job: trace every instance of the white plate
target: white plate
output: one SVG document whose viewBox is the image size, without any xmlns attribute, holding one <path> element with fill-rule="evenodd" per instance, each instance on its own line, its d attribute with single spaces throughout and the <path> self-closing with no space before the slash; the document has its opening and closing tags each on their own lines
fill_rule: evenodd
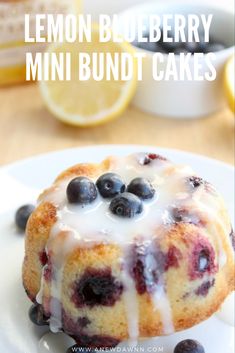
<svg viewBox="0 0 235 353">
<path fill-rule="evenodd" d="M 123 155 L 138 151 L 154 152 L 164 155 L 177 163 L 190 164 L 198 174 L 214 184 L 223 195 L 228 206 L 230 214 L 234 216 L 233 201 L 234 190 L 233 173 L 233 168 L 223 163 L 200 156 L 178 151 L 146 146 L 95 146 L 83 148 L 67 150 L 40 156 L 13 164 L 0 169 L 0 235 L 0 274 L 1 282 L 0 301 L 1 305 L 0 322 L 0 353 L 65 353 L 67 348 L 73 341 L 60 334 L 56 336 L 50 333 L 43 337 L 48 328 L 39 329 L 29 322 L 27 314 L 30 303 L 25 294 L 21 282 L 21 269 L 24 251 L 24 241 L 23 236 L 17 233 L 14 224 L 14 213 L 17 207 L 25 203 L 34 202 L 40 190 L 50 185 L 60 171 L 74 164 L 87 161 L 96 162 L 111 154 Z M 202 342 L 207 353 L 234 353 L 233 327 L 225 323 L 215 315 L 208 320 L 188 330 L 173 335 L 169 337 L 157 338 L 139 343 L 140 348 L 139 352 L 162 353 L 172 353 L 175 346 L 180 340 L 187 338 L 197 339 Z"/>
</svg>

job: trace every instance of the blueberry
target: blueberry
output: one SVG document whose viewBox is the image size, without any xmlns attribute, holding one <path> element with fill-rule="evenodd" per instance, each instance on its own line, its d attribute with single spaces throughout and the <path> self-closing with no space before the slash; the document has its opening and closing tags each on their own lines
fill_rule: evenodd
<svg viewBox="0 0 235 353">
<path fill-rule="evenodd" d="M 112 201 L 110 205 L 110 209 L 113 214 L 119 217 L 129 218 L 133 218 L 135 215 L 140 214 L 143 210 L 143 206 L 141 200 L 135 195 L 128 192 L 122 194 L 115 197 Z"/>
<path fill-rule="evenodd" d="M 161 44 L 157 43 L 155 43 L 155 52 L 159 52 L 164 54 L 168 53 L 166 51 Z"/>
<path fill-rule="evenodd" d="M 149 153 L 144 156 L 144 158 L 141 158 L 139 162 L 142 165 L 147 165 L 151 164 L 152 161 L 157 160 L 162 161 L 166 161 L 168 160 L 164 157 L 160 155 L 153 153 Z"/>
<path fill-rule="evenodd" d="M 202 178 L 194 176 L 192 176 L 188 178 L 189 183 L 193 188 L 197 188 L 202 185 L 204 184 L 204 182 Z"/>
<path fill-rule="evenodd" d="M 119 194 L 124 192 L 125 190 L 125 185 L 120 176 L 116 174 L 112 173 L 107 173 L 103 175 L 98 179 L 96 184 L 99 191 L 102 197 L 107 198 L 112 198 Z"/>
<path fill-rule="evenodd" d="M 203 53 L 205 53 L 207 50 L 208 43 L 203 41 L 200 41 L 198 44 L 198 52 Z"/>
<path fill-rule="evenodd" d="M 132 46 L 133 44 L 134 46 L 142 49 L 151 51 L 155 51 L 154 48 L 154 44 L 156 43 L 150 43 L 149 40 L 149 34 L 150 33 L 147 32 L 143 33 L 142 37 L 147 39 L 147 41 L 145 42 L 140 42 L 136 39 L 132 42 Z"/>
<path fill-rule="evenodd" d="M 209 43 L 205 41 L 205 34 L 202 30 L 200 33 L 199 31 L 199 42 L 197 42 L 197 48 L 198 52 L 204 53 L 205 52 L 207 47 Z"/>
<path fill-rule="evenodd" d="M 113 306 L 120 298 L 123 291 L 123 285 L 112 275 L 111 271 L 112 270 L 108 268 L 100 270 L 89 268 L 83 275 L 79 281 L 74 283 L 74 292 L 72 296 L 72 300 L 78 308 L 82 308 L 83 306 L 87 306 L 92 307 L 101 305 L 104 306 Z"/>
<path fill-rule="evenodd" d="M 174 52 L 175 49 L 180 47 L 181 46 L 181 42 L 176 42 L 175 39 L 174 32 L 172 31 L 168 33 L 168 38 L 171 38 L 172 40 L 172 42 L 165 42 L 163 41 L 163 37 L 162 35 L 162 40 L 161 44 L 163 49 L 167 52 L 169 53 L 170 52 Z"/>
<path fill-rule="evenodd" d="M 68 185 L 67 190 L 67 197 L 69 202 L 73 204 L 79 204 L 83 205 L 88 204 L 94 201 L 97 197 L 97 190 L 95 184 L 89 179 L 85 177 L 77 177 L 71 181 Z"/>
<path fill-rule="evenodd" d="M 195 290 L 195 294 L 199 296 L 207 296 L 207 293 L 208 295 L 210 289 L 214 286 L 215 282 L 215 279 L 210 280 L 212 281 L 207 281 L 203 283 Z"/>
<path fill-rule="evenodd" d="M 194 42 L 186 42 L 185 45 L 185 50 L 193 54 L 196 53 L 200 52 L 201 51 L 200 48 L 200 44 L 198 42 L 192 41 Z"/>
<path fill-rule="evenodd" d="M 177 55 L 182 54 L 182 53 L 186 55 L 186 54 L 190 53 L 184 48 L 182 47 L 178 47 L 180 48 L 176 48 L 174 51 L 174 54 Z"/>
<path fill-rule="evenodd" d="M 153 42 L 151 42 L 147 41 L 149 42 L 144 42 L 138 43 L 138 42 L 134 45 L 137 47 L 141 49 L 146 50 L 151 52 L 155 52 L 159 51 L 158 48 L 157 44 Z"/>
<path fill-rule="evenodd" d="M 203 249 L 205 250 L 201 250 L 200 254 L 199 252 L 198 263 L 198 268 L 199 272 L 204 272 L 208 269 L 210 262 L 210 254 L 208 249 Z"/>
<path fill-rule="evenodd" d="M 205 351 L 203 347 L 198 341 L 190 339 L 186 339 L 178 343 L 174 350 L 174 353 L 205 353 Z"/>
<path fill-rule="evenodd" d="M 162 43 L 162 47 L 165 52 L 168 53 L 174 52 L 174 51 L 178 48 L 182 45 L 180 43 L 176 42 L 172 41 L 174 42 L 166 42 Z"/>
<path fill-rule="evenodd" d="M 213 52 L 221 51 L 221 50 L 225 49 L 225 46 L 223 44 L 219 43 L 211 43 L 207 45 L 204 52 L 206 53 Z"/>
<path fill-rule="evenodd" d="M 136 39 L 132 42 L 132 45 L 138 48 L 139 48 L 153 52 L 156 52 L 159 46 L 159 51 L 162 51 L 162 48 L 160 43 L 155 41 L 151 41 L 149 34 L 150 33 L 147 33 L 142 36 L 145 38 L 147 38 L 147 41 L 143 42 L 144 41 L 140 42 Z"/>
<path fill-rule="evenodd" d="M 39 326 L 43 326 L 48 325 L 48 322 L 49 318 L 44 315 L 42 306 L 38 304 L 35 304 L 31 306 L 29 310 L 29 317 L 32 322 L 36 325 Z"/>
<path fill-rule="evenodd" d="M 131 181 L 132 182 L 128 185 L 127 190 L 128 192 L 134 194 L 143 200 L 154 198 L 155 190 L 151 184 L 147 179 L 143 178 L 136 178 Z"/>
<path fill-rule="evenodd" d="M 18 209 L 15 215 L 15 222 L 17 226 L 19 229 L 24 231 L 26 228 L 27 223 L 29 218 L 31 214 L 34 210 L 36 208 L 32 205 L 30 204 L 22 206 Z"/>
</svg>

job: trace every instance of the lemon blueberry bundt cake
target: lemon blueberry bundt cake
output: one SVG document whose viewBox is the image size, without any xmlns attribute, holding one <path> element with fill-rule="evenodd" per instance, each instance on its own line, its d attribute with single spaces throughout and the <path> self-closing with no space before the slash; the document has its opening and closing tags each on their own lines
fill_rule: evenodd
<svg viewBox="0 0 235 353">
<path fill-rule="evenodd" d="M 85 347 L 112 347 L 124 340 L 165 335 L 191 327 L 212 315 L 220 306 L 226 297 L 234 288 L 234 235 L 228 215 L 222 199 L 212 185 L 199 177 L 187 166 L 176 165 L 156 154 L 137 153 L 126 157 L 111 157 L 99 164 L 79 164 L 63 172 L 56 180 L 52 186 L 39 197 L 38 206 L 31 216 L 27 224 L 26 249 L 23 267 L 23 283 L 29 298 L 36 304 L 34 308 L 49 325 L 52 332 L 63 331 L 75 339 L 78 345 Z"/>
</svg>

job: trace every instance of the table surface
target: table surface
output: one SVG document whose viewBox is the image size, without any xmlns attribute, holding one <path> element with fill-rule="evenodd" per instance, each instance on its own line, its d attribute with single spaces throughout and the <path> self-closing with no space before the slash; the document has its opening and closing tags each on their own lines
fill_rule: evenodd
<svg viewBox="0 0 235 353">
<path fill-rule="evenodd" d="M 234 116 L 228 109 L 204 118 L 193 120 L 178 120 L 159 117 L 144 113 L 131 106 L 125 112 L 120 118 L 105 125 L 92 128 L 79 128 L 68 126 L 56 120 L 46 109 L 41 99 L 38 89 L 35 84 L 26 85 L 4 88 L 0 88 L 0 166 L 30 156 L 61 149 L 96 144 L 145 144 L 163 147 L 179 149 L 204 155 L 232 164 L 234 163 Z"/>
</svg>

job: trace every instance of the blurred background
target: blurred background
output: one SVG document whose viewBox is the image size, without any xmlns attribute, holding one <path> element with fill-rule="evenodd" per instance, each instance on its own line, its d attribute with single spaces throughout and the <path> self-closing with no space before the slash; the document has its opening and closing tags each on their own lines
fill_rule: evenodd
<svg viewBox="0 0 235 353">
<path fill-rule="evenodd" d="M 47 109 L 36 84 L 20 84 L 0 85 L 0 166 L 17 160 L 39 154 L 61 149 L 82 146 L 108 144 L 129 144 L 152 145 L 162 147 L 173 148 L 205 155 L 232 164 L 234 163 L 234 115 L 228 107 L 207 116 L 196 119 L 174 119 L 143 112 L 132 104 L 121 114 L 119 118 L 99 126 L 79 128 L 65 124 L 56 119 Z M 142 0 L 85 0 L 83 4 L 83 11 L 98 16 L 99 13 L 116 13 L 132 5 L 145 2 Z M 211 4 L 234 12 L 234 0 L 204 0 L 203 4 Z M 4 18 L 0 17 L 0 49 L 5 50 L 6 44 L 1 43 L 5 38 L 1 29 L 1 22 Z M 0 11 L 2 6 L 13 2 L 0 0 Z M 1 54 L 0 55 L 0 83 L 4 73 L 1 69 Z M 14 57 L 14 50 L 10 55 L 9 60 Z M 177 4 L 177 0 L 171 1 Z M 2 60 L 6 60 L 6 55 Z M 195 4 L 194 0 L 190 1 Z"/>
<path fill-rule="evenodd" d="M 89 0 L 85 0 L 84 3 L 84 11 L 90 13 L 91 13 L 96 16 L 104 10 L 106 14 L 107 13 L 113 14 L 123 10 L 124 9 L 128 6 L 131 6 L 137 4 L 143 3 L 143 0 L 114 0 L 110 1 L 104 0 L 95 0 L 97 1 Z M 196 3 L 209 4 L 215 5 L 232 10 L 234 9 L 234 1 L 232 0 L 222 0 L 224 1 L 218 0 L 198 0 L 200 1 L 196 1 Z M 166 2 L 173 3 L 179 3 L 184 1 L 176 0 L 166 0 L 163 2 L 168 3 Z M 195 0 L 188 0 L 184 2 L 195 4 L 195 3 Z M 158 2 L 158 0 L 154 1 Z"/>
</svg>

